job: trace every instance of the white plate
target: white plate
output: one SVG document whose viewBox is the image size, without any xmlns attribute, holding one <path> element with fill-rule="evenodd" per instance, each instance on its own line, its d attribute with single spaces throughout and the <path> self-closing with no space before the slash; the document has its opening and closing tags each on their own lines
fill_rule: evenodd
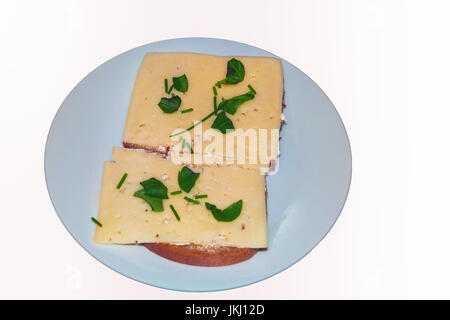
<svg viewBox="0 0 450 320">
<path fill-rule="evenodd" d="M 106 62 L 90 73 L 76 86 L 65 100 L 56 115 L 49 132 L 45 155 L 45 171 L 48 190 L 55 209 L 64 225 L 78 243 L 94 257 L 112 269 L 128 277 L 154 286 L 177 290 L 192 291 L 222 290 L 250 284 L 267 278 L 287 268 L 297 262 L 315 247 L 331 228 L 340 214 L 346 199 L 351 179 L 351 157 L 350 146 L 344 126 L 334 106 L 320 88 L 301 71 L 283 59 L 285 82 L 285 101 L 287 106 L 284 111 L 287 121 L 281 132 L 281 154 L 278 174 L 267 177 L 269 249 L 259 252 L 251 259 L 235 265 L 215 268 L 197 267 L 172 262 L 152 253 L 141 246 L 114 246 L 98 245 L 92 242 L 95 227 L 89 218 L 97 215 L 103 162 L 109 160 L 112 146 L 120 146 L 130 98 L 136 74 L 145 53 L 178 51 L 225 55 L 275 56 L 266 51 L 244 44 L 226 40 L 203 38 L 182 38 L 151 43 L 128 51 Z"/>
</svg>

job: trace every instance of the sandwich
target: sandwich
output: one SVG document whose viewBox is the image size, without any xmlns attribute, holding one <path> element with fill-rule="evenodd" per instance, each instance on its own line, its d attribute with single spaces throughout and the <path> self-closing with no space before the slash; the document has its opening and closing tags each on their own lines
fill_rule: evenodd
<svg viewBox="0 0 450 320">
<path fill-rule="evenodd" d="M 266 195 L 265 175 L 273 168 L 279 154 L 279 132 L 283 119 L 283 74 L 281 62 L 278 58 L 258 57 L 230 57 L 190 53 L 147 53 L 138 71 L 131 99 L 123 136 L 123 147 L 113 147 L 111 160 L 104 163 L 98 216 L 92 220 L 97 224 L 94 241 L 99 244 L 138 244 L 167 259 L 181 263 L 199 266 L 221 266 L 234 264 L 249 259 L 261 249 L 268 249 Z"/>
</svg>

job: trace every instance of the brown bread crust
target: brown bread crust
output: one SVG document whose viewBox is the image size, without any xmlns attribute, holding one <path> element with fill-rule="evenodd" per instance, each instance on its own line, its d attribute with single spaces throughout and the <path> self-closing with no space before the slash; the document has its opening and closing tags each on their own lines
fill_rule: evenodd
<svg viewBox="0 0 450 320">
<path fill-rule="evenodd" d="M 137 144 L 123 141 L 123 144 L 124 148 L 131 149 L 141 149 L 147 152 L 152 153 L 157 153 L 166 157 L 170 149 L 170 147 L 160 147 L 160 148 Z"/>
<path fill-rule="evenodd" d="M 165 243 L 148 243 L 143 244 L 147 249 L 160 256 L 175 262 L 196 266 L 214 267 L 225 266 L 235 264 L 249 259 L 255 255 L 258 249 L 248 248 L 243 248 L 220 246 L 205 246 L 192 244 L 186 245 L 176 245 Z"/>
</svg>

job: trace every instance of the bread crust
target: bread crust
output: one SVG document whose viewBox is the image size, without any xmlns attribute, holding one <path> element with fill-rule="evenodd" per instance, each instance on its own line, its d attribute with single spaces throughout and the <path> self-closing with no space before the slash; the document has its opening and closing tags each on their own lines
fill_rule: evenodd
<svg viewBox="0 0 450 320">
<path fill-rule="evenodd" d="M 215 267 L 231 265 L 247 260 L 254 256 L 258 250 L 253 248 L 242 248 L 222 246 L 205 246 L 193 244 L 183 245 L 177 245 L 165 243 L 145 243 L 144 245 L 147 249 L 160 256 L 175 262 L 196 266 Z"/>
<path fill-rule="evenodd" d="M 165 147 L 162 146 L 158 147 L 152 147 L 144 145 L 127 142 L 123 141 L 123 144 L 124 148 L 131 149 L 141 149 L 147 152 L 152 153 L 156 153 L 164 156 L 166 158 L 170 150 L 170 148 L 169 146 Z"/>
</svg>

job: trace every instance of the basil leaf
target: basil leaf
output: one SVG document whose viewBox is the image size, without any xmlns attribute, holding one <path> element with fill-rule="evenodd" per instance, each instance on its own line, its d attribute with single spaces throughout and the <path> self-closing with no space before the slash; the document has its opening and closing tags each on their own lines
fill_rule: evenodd
<svg viewBox="0 0 450 320">
<path fill-rule="evenodd" d="M 168 199 L 167 188 L 162 182 L 154 178 L 152 178 L 145 181 L 140 182 L 140 183 L 143 187 L 147 195 L 151 197 L 162 199 Z"/>
<path fill-rule="evenodd" d="M 181 104 L 181 100 L 179 96 L 174 96 L 170 98 L 161 98 L 161 99 L 158 105 L 164 113 L 171 113 L 176 112 L 179 108 Z"/>
<path fill-rule="evenodd" d="M 223 134 L 227 134 L 227 130 L 234 130 L 234 126 L 232 121 L 229 119 L 224 111 L 222 111 L 222 112 L 218 114 L 211 127 L 219 131 Z"/>
<path fill-rule="evenodd" d="M 175 89 L 180 92 L 184 92 L 188 91 L 188 81 L 186 76 L 185 74 L 179 77 L 173 77 L 173 84 Z"/>
<path fill-rule="evenodd" d="M 152 197 L 147 194 L 145 189 L 143 189 L 136 191 L 134 194 L 134 196 L 142 199 L 148 203 L 151 207 L 153 212 L 154 211 L 156 212 L 160 212 L 164 211 L 163 206 L 163 200 L 159 198 Z"/>
<path fill-rule="evenodd" d="M 239 106 L 243 104 L 245 102 L 254 99 L 255 95 L 251 92 L 250 92 L 237 96 L 224 100 L 218 105 L 218 109 L 224 110 L 230 114 L 234 115 L 236 112 Z"/>
<path fill-rule="evenodd" d="M 185 166 L 184 166 L 178 175 L 178 183 L 181 189 L 186 192 L 188 193 L 194 187 L 195 183 L 198 178 L 200 174 L 201 173 L 196 173 L 192 171 L 192 170 Z"/>
<path fill-rule="evenodd" d="M 242 63 L 238 60 L 234 58 L 233 58 L 227 62 L 227 71 L 226 78 L 216 83 L 217 86 L 220 86 L 222 84 L 236 84 L 240 82 L 244 79 L 245 75 L 245 69 Z"/>
<path fill-rule="evenodd" d="M 242 200 L 240 200 L 236 202 L 227 207 L 226 209 L 222 210 L 219 209 L 214 205 L 207 202 L 205 204 L 206 208 L 212 212 L 214 218 L 218 221 L 229 222 L 234 220 L 240 215 L 242 208 Z"/>
</svg>

